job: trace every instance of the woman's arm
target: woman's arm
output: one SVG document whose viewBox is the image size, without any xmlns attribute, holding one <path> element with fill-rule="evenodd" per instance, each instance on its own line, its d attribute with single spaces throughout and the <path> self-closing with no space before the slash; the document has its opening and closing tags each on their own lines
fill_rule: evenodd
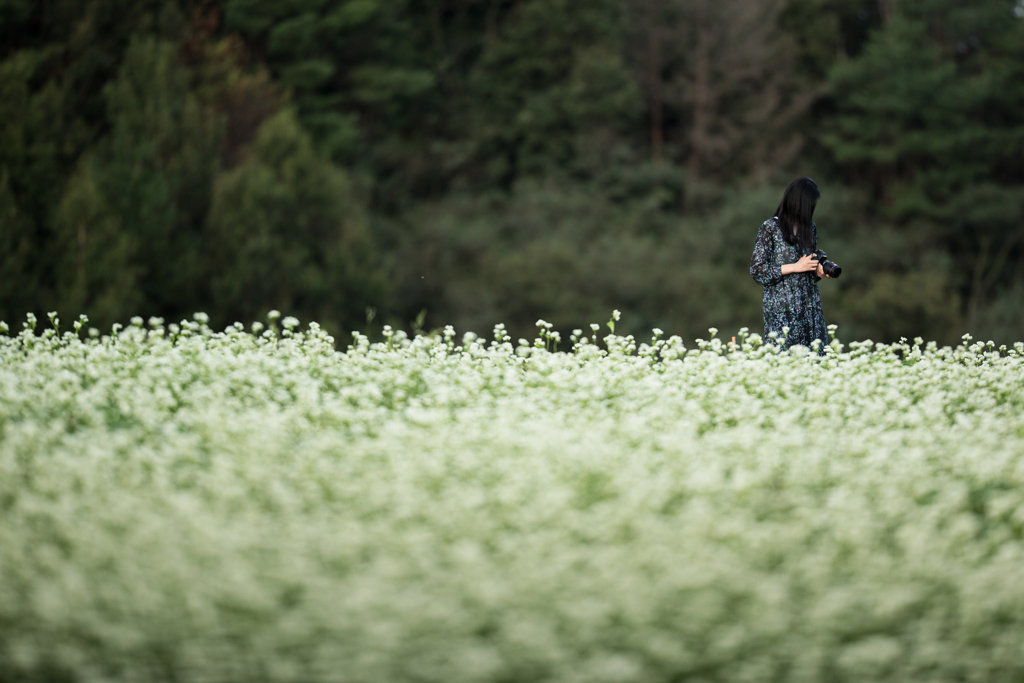
<svg viewBox="0 0 1024 683">
<path fill-rule="evenodd" d="M 755 281 L 763 286 L 768 286 L 776 284 L 781 281 L 785 273 L 783 265 L 778 262 L 782 257 L 777 251 L 774 238 L 775 230 L 774 223 L 770 220 L 764 222 L 759 229 L 750 264 L 750 274 Z"/>
<path fill-rule="evenodd" d="M 792 273 L 815 271 L 821 269 L 814 254 L 810 254 L 804 256 L 795 263 L 789 264 L 785 264 L 781 266 L 781 273 L 784 275 Z"/>
</svg>

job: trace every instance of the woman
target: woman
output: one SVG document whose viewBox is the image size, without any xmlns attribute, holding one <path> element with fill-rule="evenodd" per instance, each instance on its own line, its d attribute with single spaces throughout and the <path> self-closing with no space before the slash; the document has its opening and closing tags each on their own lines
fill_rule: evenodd
<svg viewBox="0 0 1024 683">
<path fill-rule="evenodd" d="M 763 308 L 766 341 L 774 331 L 780 339 L 785 335 L 786 348 L 799 344 L 810 347 L 815 339 L 822 341 L 819 353 L 824 353 L 827 335 L 817 282 L 825 275 L 814 254 L 817 247 L 816 224 L 811 220 L 821 192 L 811 178 L 803 177 L 795 180 L 787 187 L 774 217 L 764 222 L 759 230 L 750 265 L 750 273 L 754 280 L 763 286 Z"/>
</svg>

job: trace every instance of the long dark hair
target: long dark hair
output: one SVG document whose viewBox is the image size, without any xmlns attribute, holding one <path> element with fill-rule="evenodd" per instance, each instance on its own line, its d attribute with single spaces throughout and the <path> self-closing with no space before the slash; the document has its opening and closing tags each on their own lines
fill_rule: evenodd
<svg viewBox="0 0 1024 683">
<path fill-rule="evenodd" d="M 775 215 L 778 220 L 784 238 L 787 243 L 812 250 L 816 249 L 812 231 L 812 220 L 817 201 L 820 197 L 820 192 L 816 183 L 810 177 L 802 177 L 793 181 L 787 186 Z"/>
</svg>

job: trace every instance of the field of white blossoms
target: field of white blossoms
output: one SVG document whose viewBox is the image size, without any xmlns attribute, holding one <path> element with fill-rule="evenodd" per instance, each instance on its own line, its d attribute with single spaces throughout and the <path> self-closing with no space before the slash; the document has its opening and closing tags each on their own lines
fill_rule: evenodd
<svg viewBox="0 0 1024 683">
<path fill-rule="evenodd" d="M 1009 350 L 967 340 L 959 347 L 831 343 L 823 357 L 802 348 L 783 353 L 744 330 L 732 341 L 637 340 L 586 329 L 563 341 L 542 322 L 537 341 L 510 340 L 500 325 L 488 341 L 451 331 L 411 338 L 386 328 L 382 344 L 361 337 L 344 353 L 314 324 L 302 332 L 292 318 L 214 333 L 202 315 L 176 326 L 154 319 L 101 335 L 76 321 L 74 331 L 25 329 L 0 335 L 0 681 L 398 682 L 981 681 L 1024 681 L 1024 345 Z"/>
</svg>

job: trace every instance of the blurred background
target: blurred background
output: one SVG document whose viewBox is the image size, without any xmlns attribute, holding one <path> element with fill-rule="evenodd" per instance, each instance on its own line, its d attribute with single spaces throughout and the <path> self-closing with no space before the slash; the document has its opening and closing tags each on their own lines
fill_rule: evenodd
<svg viewBox="0 0 1024 683">
<path fill-rule="evenodd" d="M 761 290 L 747 274 L 754 237 L 792 178 L 809 174 L 823 189 L 816 216 L 821 247 L 846 270 L 839 281 L 822 283 L 825 315 L 845 339 L 895 340 L 902 336 L 953 342 L 965 331 L 1001 343 L 1024 339 L 1024 0 L 0 0 L 0 318 L 12 323 L 56 309 L 66 322 L 83 312 L 101 329 L 135 315 L 180 319 L 205 310 L 217 326 L 263 318 L 271 308 L 322 324 L 344 342 L 349 331 L 451 325 L 485 334 L 500 321 L 516 336 L 532 335 L 538 317 L 565 331 L 624 312 L 619 330 L 705 336 L 707 328 L 762 330 Z"/>
</svg>

